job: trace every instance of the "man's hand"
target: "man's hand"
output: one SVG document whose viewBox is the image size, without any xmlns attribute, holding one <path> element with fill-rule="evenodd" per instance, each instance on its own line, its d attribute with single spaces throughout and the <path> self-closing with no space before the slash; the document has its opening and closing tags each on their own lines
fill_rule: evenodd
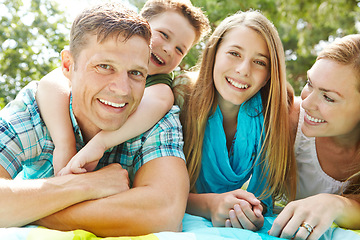
<svg viewBox="0 0 360 240">
<path fill-rule="evenodd" d="M 79 176 L 79 180 L 87 188 L 89 193 L 91 194 L 90 199 L 96 199 L 105 197 L 117 194 L 121 192 L 129 190 L 129 179 L 127 170 L 123 169 L 120 164 L 115 163 L 104 167 L 97 171 L 84 174 L 80 174 L 75 176 Z"/>
</svg>

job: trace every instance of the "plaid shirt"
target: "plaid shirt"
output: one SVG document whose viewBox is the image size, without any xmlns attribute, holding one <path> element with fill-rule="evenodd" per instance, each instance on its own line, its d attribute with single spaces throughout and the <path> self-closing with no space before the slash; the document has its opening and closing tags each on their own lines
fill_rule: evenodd
<svg viewBox="0 0 360 240">
<path fill-rule="evenodd" d="M 0 163 L 8 172 L 12 178 L 33 179 L 44 178 L 53 176 L 52 155 L 54 148 L 49 132 L 42 119 L 35 98 L 38 82 L 34 81 L 20 91 L 16 99 L 7 105 L 0 113 Z M 185 159 L 184 155 L 182 151 L 183 146 L 182 131 L 180 122 L 178 117 L 179 113 L 179 108 L 175 105 L 152 129 L 122 144 L 107 150 L 99 162 L 97 169 L 112 163 L 120 163 L 124 169 L 128 170 L 131 183 L 133 180 L 136 172 L 142 165 L 151 160 L 160 157 L 173 156 Z M 85 145 L 78 125 L 72 110 L 72 106 L 70 103 L 70 112 L 78 150 Z"/>
</svg>

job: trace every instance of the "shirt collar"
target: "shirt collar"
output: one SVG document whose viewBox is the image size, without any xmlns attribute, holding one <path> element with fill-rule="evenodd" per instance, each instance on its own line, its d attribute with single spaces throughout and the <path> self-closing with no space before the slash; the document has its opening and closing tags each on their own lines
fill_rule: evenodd
<svg viewBox="0 0 360 240">
<path fill-rule="evenodd" d="M 70 94 L 70 101 L 69 108 L 70 116 L 72 124 L 76 139 L 76 142 L 79 142 L 84 143 L 83 137 L 79 126 L 77 122 L 76 118 L 73 111 L 72 98 L 72 94 Z"/>
</svg>

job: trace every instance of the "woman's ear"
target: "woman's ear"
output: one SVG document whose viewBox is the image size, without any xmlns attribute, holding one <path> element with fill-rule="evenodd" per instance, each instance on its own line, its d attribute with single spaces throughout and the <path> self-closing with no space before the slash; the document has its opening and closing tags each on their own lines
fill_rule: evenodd
<svg viewBox="0 0 360 240">
<path fill-rule="evenodd" d="M 71 79 L 71 74 L 73 70 L 74 63 L 73 58 L 69 50 L 63 50 L 61 53 L 61 65 L 62 71 L 65 77 L 66 76 L 70 81 Z"/>
</svg>

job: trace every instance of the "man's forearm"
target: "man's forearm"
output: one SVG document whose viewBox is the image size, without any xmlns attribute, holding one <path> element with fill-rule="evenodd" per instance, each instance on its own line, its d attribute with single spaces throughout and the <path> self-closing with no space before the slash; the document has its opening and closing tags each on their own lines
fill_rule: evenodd
<svg viewBox="0 0 360 240">
<path fill-rule="evenodd" d="M 60 230 L 68 230 L 81 229 L 89 231 L 100 237 L 140 235 L 163 231 L 178 231 L 185 211 L 186 201 L 189 188 L 186 169 L 183 160 L 177 160 L 175 165 L 172 163 L 164 161 L 152 160 L 140 169 L 137 178 L 141 178 L 141 184 L 134 183 L 135 187 L 131 189 L 112 196 L 92 201 L 88 201 L 77 204 L 40 220 L 35 223 L 50 228 Z M 157 175 L 153 174 L 154 168 L 158 171 Z M 162 171 L 168 167 L 168 171 Z"/>
<path fill-rule="evenodd" d="M 60 178 L 47 179 L 29 180 L 18 181 L 1 179 L 0 182 L 0 205 L 3 206 L 0 210 L 0 226 L 4 227 L 21 226 L 30 223 L 35 220 L 56 212 L 73 204 L 86 200 L 89 196 L 79 188 L 76 183 L 72 184 L 74 180 L 72 176 L 68 175 Z"/>
<path fill-rule="evenodd" d="M 128 189 L 128 181 L 121 185 L 121 178 L 127 179 L 127 175 L 121 177 L 122 173 L 127 172 L 121 168 L 119 164 L 114 164 L 96 172 L 78 175 L 68 175 L 46 179 L 28 180 L 15 180 L 0 178 L 0 205 L 4 207 L 0 207 L 0 227 L 22 226 L 54 213 L 77 203 L 92 199 L 96 199 L 116 194 L 124 190 L 124 188 Z M 114 181 L 109 183 L 108 177 L 113 177 Z"/>
</svg>

